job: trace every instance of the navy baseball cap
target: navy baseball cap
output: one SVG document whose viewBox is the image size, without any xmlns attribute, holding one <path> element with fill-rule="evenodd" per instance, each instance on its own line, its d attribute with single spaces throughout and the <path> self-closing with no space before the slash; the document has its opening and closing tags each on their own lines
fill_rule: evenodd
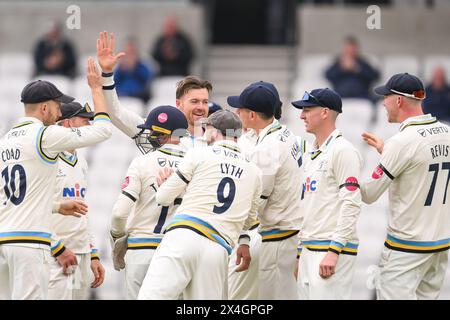
<svg viewBox="0 0 450 320">
<path fill-rule="evenodd" d="M 59 91 L 55 85 L 50 82 L 43 80 L 36 80 L 26 85 L 22 91 L 21 96 L 21 102 L 26 103 L 38 103 L 53 100 L 63 103 L 71 103 L 74 99 L 73 97 L 66 95 Z"/>
<path fill-rule="evenodd" d="M 397 94 L 418 100 L 422 100 L 426 98 L 425 90 L 424 86 L 421 80 L 417 77 L 413 75 L 406 73 L 400 73 L 392 76 L 385 85 L 378 86 L 374 90 L 375 93 L 379 95 L 386 95 Z"/>
<path fill-rule="evenodd" d="M 275 109 L 278 105 L 279 101 L 273 92 L 264 85 L 258 83 L 252 84 L 246 87 L 239 96 L 230 96 L 226 99 L 229 105 L 234 108 L 246 108 L 253 111 L 263 113 L 269 116 L 273 116 Z"/>
<path fill-rule="evenodd" d="M 146 129 L 154 131 L 160 133 L 169 135 L 173 133 L 176 129 L 182 129 L 186 130 L 188 127 L 188 123 L 186 118 L 184 114 L 178 108 L 167 105 L 159 106 L 150 111 L 144 124 L 136 126 L 141 129 Z"/>
<path fill-rule="evenodd" d="M 259 81 L 251 84 L 252 85 L 261 85 L 265 87 L 271 91 L 275 96 L 278 102 L 277 108 L 281 108 L 282 104 L 282 103 L 280 99 L 278 91 L 275 86 L 271 83 L 263 81 Z"/>
<path fill-rule="evenodd" d="M 208 115 L 211 115 L 216 112 L 220 110 L 224 110 L 223 109 L 221 106 L 214 102 L 210 101 L 208 104 L 209 112 L 208 110 Z"/>
<path fill-rule="evenodd" d="M 95 114 L 92 111 L 88 103 L 87 103 L 83 106 L 79 103 L 75 101 L 68 103 L 62 103 L 60 108 L 61 110 L 62 115 L 59 119 L 58 121 L 64 120 L 65 119 L 69 119 L 73 117 L 79 117 L 88 118 L 89 120 L 93 120 Z"/>
<path fill-rule="evenodd" d="M 290 103 L 296 108 L 301 109 L 305 107 L 317 107 L 317 106 L 331 109 L 338 112 L 338 113 L 342 113 L 342 100 L 339 94 L 333 90 L 328 88 L 322 88 L 318 89 L 314 89 L 309 93 L 305 92 L 301 100 L 294 101 Z"/>
</svg>

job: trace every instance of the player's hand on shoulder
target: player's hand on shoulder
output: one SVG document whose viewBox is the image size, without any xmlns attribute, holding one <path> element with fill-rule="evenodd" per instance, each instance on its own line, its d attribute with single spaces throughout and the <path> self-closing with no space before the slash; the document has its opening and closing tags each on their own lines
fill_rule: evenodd
<svg viewBox="0 0 450 320">
<path fill-rule="evenodd" d="M 82 200 L 63 200 L 65 201 L 61 201 L 59 210 L 58 211 L 60 214 L 70 216 L 80 217 L 84 215 L 88 212 L 88 207 L 86 203 Z"/>
<path fill-rule="evenodd" d="M 381 154 L 383 150 L 384 146 L 384 142 L 383 140 L 372 133 L 366 132 L 365 131 L 362 135 L 363 140 L 366 141 L 367 144 L 373 147 Z"/>
<path fill-rule="evenodd" d="M 157 178 L 156 176 L 158 186 L 160 186 L 173 174 L 174 170 L 171 168 L 161 168 L 158 173 Z"/>
<path fill-rule="evenodd" d="M 63 266 L 63 273 L 67 275 L 72 274 L 75 270 L 78 264 L 77 259 L 75 255 L 71 250 L 66 248 L 58 257 L 56 257 L 57 261 L 62 268 Z"/>
</svg>

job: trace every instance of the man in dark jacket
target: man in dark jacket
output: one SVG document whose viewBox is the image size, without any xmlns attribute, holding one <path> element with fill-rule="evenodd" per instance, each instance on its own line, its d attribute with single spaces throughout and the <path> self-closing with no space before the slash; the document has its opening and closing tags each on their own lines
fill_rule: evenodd
<svg viewBox="0 0 450 320">
<path fill-rule="evenodd" d="M 359 55 L 359 48 L 357 40 L 352 37 L 347 37 L 344 42 L 341 54 L 336 59 L 332 66 L 329 67 L 326 72 L 326 77 L 332 84 L 335 91 L 343 98 L 358 98 L 367 99 L 373 102 L 376 100 L 370 93 L 371 84 L 379 78 L 379 72 L 376 70 L 366 61 Z"/>
<path fill-rule="evenodd" d="M 446 81 L 445 74 L 445 70 L 440 66 L 434 69 L 431 83 L 426 87 L 426 98 L 423 103 L 422 107 L 424 113 L 430 113 L 440 121 L 450 123 L 450 87 Z"/>
<path fill-rule="evenodd" d="M 193 55 L 193 50 L 190 41 L 187 36 L 178 30 L 176 18 L 171 16 L 167 18 L 164 27 L 163 34 L 159 37 L 154 46 L 152 53 L 153 58 L 159 63 L 160 69 L 159 76 L 185 76 L 189 74 L 189 68 Z"/>
</svg>

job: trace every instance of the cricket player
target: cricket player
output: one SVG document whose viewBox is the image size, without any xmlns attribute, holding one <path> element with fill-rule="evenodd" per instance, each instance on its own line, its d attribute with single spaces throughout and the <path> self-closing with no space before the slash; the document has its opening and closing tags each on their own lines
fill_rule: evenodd
<svg viewBox="0 0 450 320">
<path fill-rule="evenodd" d="M 137 299 L 177 299 L 181 293 L 185 299 L 227 299 L 227 277 L 228 257 L 236 243 L 242 229 L 249 229 L 256 221 L 256 213 L 260 203 L 261 187 L 260 170 L 243 155 L 237 143 L 242 125 L 238 117 L 230 111 L 222 110 L 216 112 L 207 119 L 205 136 L 210 146 L 203 148 L 197 148 L 189 150 L 175 172 L 166 180 L 167 175 L 160 177 L 161 184 L 155 199 L 162 205 L 170 205 L 179 195 L 185 191 L 182 202 L 166 229 L 166 233 L 153 257 Z"/>
<path fill-rule="evenodd" d="M 298 183 L 301 179 L 301 150 L 296 138 L 288 128 L 282 125 L 274 118 L 275 110 L 280 101 L 266 85 L 254 83 L 244 89 L 240 95 L 228 97 L 227 102 L 232 107 L 237 108 L 237 113 L 245 128 L 253 129 L 257 135 L 255 146 L 251 159 L 261 170 L 263 183 L 261 199 L 264 200 L 258 211 L 258 215 L 260 223 L 259 230 L 262 240 L 259 263 L 259 299 L 297 299 L 296 281 L 292 271 L 296 264 L 297 240 L 295 236 L 299 231 L 301 215 L 298 209 L 298 202 L 300 195 L 301 187 Z"/>
<path fill-rule="evenodd" d="M 53 207 L 53 190 L 56 180 L 58 157 L 61 152 L 95 144 L 108 139 L 111 135 L 111 123 L 106 111 L 106 105 L 103 95 L 101 81 L 93 60 L 89 58 L 87 78 L 92 92 L 96 112 L 93 125 L 72 129 L 54 125 L 61 115 L 60 102 L 69 103 L 74 99 L 63 94 L 50 82 L 38 80 L 27 84 L 21 94 L 21 100 L 25 106 L 25 115 L 0 141 L 1 168 L 2 176 L 0 190 L 0 276 L 0 299 L 46 299 L 49 280 L 50 249 L 51 237 L 51 214 Z M 63 252 L 58 258 L 64 260 L 65 256 Z M 71 259 L 70 264 L 77 264 L 76 260 Z"/>
<path fill-rule="evenodd" d="M 140 145 L 144 155 L 134 159 L 129 168 L 124 182 L 122 186 L 122 192 L 114 206 L 111 225 L 111 234 L 114 240 L 127 236 L 127 248 L 124 262 L 114 267 L 118 270 L 125 265 L 126 278 L 127 298 L 131 300 L 137 299 L 139 291 L 155 251 L 162 239 L 164 227 L 172 217 L 174 210 L 181 202 L 181 198 L 176 198 L 172 204 L 161 206 L 156 202 L 155 197 L 158 187 L 156 178 L 161 168 L 169 168 L 176 169 L 184 156 L 185 150 L 180 144 L 180 137 L 187 134 L 188 125 L 185 115 L 178 109 L 171 106 L 159 106 L 150 112 L 145 123 L 138 126 L 141 130 L 140 137 L 136 140 Z M 116 254 L 123 253 L 116 244 Z M 115 256 L 116 264 L 122 258 Z"/>
<path fill-rule="evenodd" d="M 116 93 L 113 75 L 113 70 L 120 59 L 125 53 L 114 54 L 114 48 L 115 42 L 113 33 L 101 32 L 97 44 L 97 55 L 99 64 L 102 69 L 102 73 L 104 84 L 103 88 L 112 122 L 117 128 L 133 139 L 135 139 L 140 130 L 136 127 L 146 121 L 141 116 L 133 112 L 122 107 Z M 176 94 L 176 107 L 180 109 L 185 115 L 189 124 L 188 131 L 188 136 L 181 138 L 181 144 L 184 148 L 188 149 L 199 146 L 207 146 L 203 138 L 203 131 L 201 125 L 201 120 L 207 118 L 209 110 L 208 103 L 209 93 L 212 89 L 211 83 L 195 76 L 188 76 L 177 83 Z"/>
<path fill-rule="evenodd" d="M 293 106 L 302 110 L 301 117 L 305 124 L 306 131 L 313 134 L 315 138 L 314 147 L 303 159 L 303 188 L 301 198 L 301 210 L 303 214 L 300 236 L 302 247 L 298 268 L 299 272 L 297 277 L 299 298 L 303 300 L 313 299 L 327 300 L 350 299 L 358 242 L 356 227 L 361 208 L 361 196 L 359 184 L 362 161 L 362 157 L 350 142 L 344 138 L 336 126 L 337 117 L 342 111 L 342 104 L 341 97 L 333 90 L 327 88 L 314 90 L 305 93 L 301 100 L 292 102 Z"/>
<path fill-rule="evenodd" d="M 65 251 L 69 251 L 76 256 L 78 264 L 73 272 L 68 274 L 64 267 L 59 264 L 56 258 L 50 262 L 50 278 L 48 294 L 48 300 L 87 300 L 89 293 L 89 287 L 96 288 L 103 284 L 105 271 L 100 261 L 98 250 L 95 245 L 95 241 L 89 227 L 87 215 L 79 218 L 59 215 L 52 215 L 52 231 L 58 240 L 52 247 L 52 253 L 55 258 Z M 88 188 L 87 181 L 88 166 L 86 160 L 74 150 L 60 152 L 58 159 L 58 170 L 56 182 L 55 202 L 67 199 L 77 199 L 84 200 Z M 83 106 L 76 101 L 69 103 L 65 103 L 61 105 L 62 116 L 58 119 L 58 124 L 67 128 L 77 128 L 90 125 L 89 121 L 94 119 L 94 114 L 87 103 Z M 93 282 L 91 280 L 93 274 Z"/>
<path fill-rule="evenodd" d="M 261 236 L 258 232 L 259 221 L 251 227 L 247 233 L 242 233 L 240 243 L 243 244 L 246 237 L 249 242 L 250 256 L 251 262 L 247 270 L 243 271 L 239 271 L 239 265 L 236 265 L 237 257 L 238 253 L 236 248 L 231 255 L 229 265 L 228 288 L 228 298 L 231 300 L 254 300 L 258 299 L 259 283 L 259 259 L 262 240 Z M 257 135 L 253 129 L 248 129 L 244 128 L 244 132 L 237 142 L 245 154 L 246 153 L 250 157 L 256 145 Z M 274 85 L 270 83 L 261 81 L 252 84 L 262 85 L 272 91 L 278 102 L 274 114 L 276 120 L 280 120 L 282 111 L 282 103 L 279 97 L 279 93 Z M 245 259 L 247 257 L 241 257 Z"/>
<path fill-rule="evenodd" d="M 448 250 L 450 246 L 450 196 L 448 190 L 450 178 L 450 134 L 448 126 L 438 121 L 429 114 L 423 114 L 421 104 L 426 95 L 422 81 L 414 75 L 404 73 L 392 76 L 386 84 L 375 88 L 377 94 L 384 96 L 384 105 L 390 123 L 400 123 L 400 131 L 384 143 L 380 138 L 368 133 L 363 134 L 364 139 L 381 153 L 380 161 L 369 180 L 362 185 L 362 200 L 368 204 L 377 200 L 383 192 L 389 189 L 389 214 L 386 240 L 380 264 L 379 276 L 376 280 L 377 299 L 437 299 L 443 284 L 448 262 Z"/>
</svg>

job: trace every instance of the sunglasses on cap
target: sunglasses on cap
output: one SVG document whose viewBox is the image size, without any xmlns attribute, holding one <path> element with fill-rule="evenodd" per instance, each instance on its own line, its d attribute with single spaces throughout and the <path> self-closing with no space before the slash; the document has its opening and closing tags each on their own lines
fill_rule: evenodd
<svg viewBox="0 0 450 320">
<path fill-rule="evenodd" d="M 306 91 L 305 92 L 301 100 L 302 101 L 318 103 L 316 104 L 322 107 L 327 108 L 327 107 L 323 105 L 320 101 L 320 100 L 310 93 Z"/>
<path fill-rule="evenodd" d="M 417 100 L 421 100 L 425 99 L 426 95 L 424 90 L 419 90 L 415 91 L 414 90 L 412 94 L 405 93 L 392 89 L 390 89 L 390 91 L 396 94 L 398 94 L 407 97 L 412 98 Z"/>
<path fill-rule="evenodd" d="M 81 113 L 91 113 L 92 111 L 92 110 L 88 103 L 86 102 L 84 106 L 80 109 L 74 112 L 74 113 L 67 117 L 68 119 L 76 116 Z"/>
</svg>

